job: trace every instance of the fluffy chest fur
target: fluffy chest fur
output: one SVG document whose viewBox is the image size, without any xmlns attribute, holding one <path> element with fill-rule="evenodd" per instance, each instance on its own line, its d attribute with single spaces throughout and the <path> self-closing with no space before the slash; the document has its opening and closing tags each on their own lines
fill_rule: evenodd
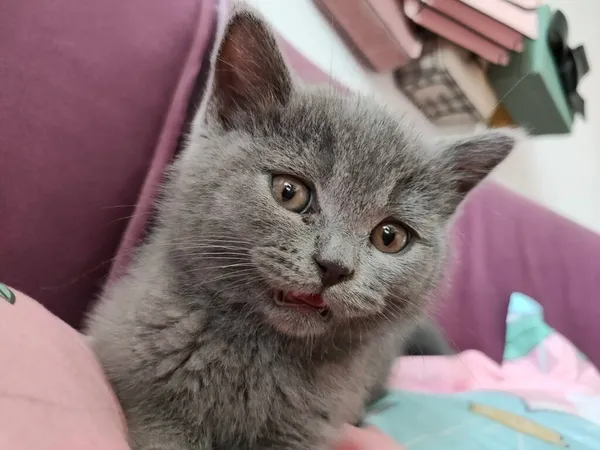
<svg viewBox="0 0 600 450">
<path fill-rule="evenodd" d="M 397 338 L 391 335 L 365 336 L 356 347 L 349 348 L 344 340 L 315 341 L 309 345 L 288 339 L 274 338 L 271 331 L 245 323 L 235 324 L 239 319 L 210 308 L 197 307 L 212 299 L 197 299 L 194 304 L 168 294 L 150 278 L 143 284 L 134 274 L 118 282 L 108 293 L 97 310 L 90 329 L 96 351 L 103 363 L 124 409 L 132 432 L 132 443 L 136 449 L 166 448 L 199 450 L 273 448 L 313 449 L 332 441 L 343 424 L 358 420 L 369 392 L 381 382 L 397 349 Z M 113 298 L 126 298 L 127 302 L 110 301 Z"/>
</svg>

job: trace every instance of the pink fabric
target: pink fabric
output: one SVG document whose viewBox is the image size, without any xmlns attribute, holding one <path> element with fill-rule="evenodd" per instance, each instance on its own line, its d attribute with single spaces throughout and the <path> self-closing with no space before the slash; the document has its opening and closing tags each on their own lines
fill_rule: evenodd
<svg viewBox="0 0 600 450">
<path fill-rule="evenodd" d="M 402 450 L 402 447 L 395 443 L 392 439 L 385 435 L 375 428 L 361 429 L 349 426 L 345 428 L 341 442 L 335 447 L 335 450 Z"/>
<path fill-rule="evenodd" d="M 600 438 L 600 372 L 580 354 L 573 344 L 542 322 L 542 311 L 537 303 L 521 294 L 514 294 L 511 300 L 504 362 L 500 365 L 479 351 L 467 351 L 454 356 L 400 358 L 394 367 L 389 382 L 390 394 L 374 407 L 367 417 L 367 422 L 380 427 L 383 431 L 408 448 L 439 449 L 487 448 L 491 441 L 497 449 L 569 447 L 575 449 L 596 449 Z M 437 418 L 434 422 L 421 421 L 423 417 Z"/>
<path fill-rule="evenodd" d="M 535 350 L 525 357 L 499 365 L 481 352 L 470 350 L 453 357 L 407 357 L 399 359 L 394 367 L 390 381 L 390 388 L 397 389 L 443 394 L 469 391 L 491 390 L 513 394 L 527 401 L 529 409 L 534 409 L 538 406 L 547 409 L 551 409 L 585 416 L 587 401 L 580 405 L 579 400 L 593 397 L 600 398 L 600 375 L 593 365 L 579 357 L 577 349 L 561 335 L 553 334 L 546 339 L 543 346 L 550 354 L 547 360 L 549 365 L 542 371 L 538 363 L 538 358 Z"/>
<path fill-rule="evenodd" d="M 37 302 L 15 291 L 16 301 L 12 305 L 0 297 L 0 449 L 21 450 L 128 450 L 125 422 L 118 403 L 95 357 L 80 334 L 50 313 Z"/>
</svg>

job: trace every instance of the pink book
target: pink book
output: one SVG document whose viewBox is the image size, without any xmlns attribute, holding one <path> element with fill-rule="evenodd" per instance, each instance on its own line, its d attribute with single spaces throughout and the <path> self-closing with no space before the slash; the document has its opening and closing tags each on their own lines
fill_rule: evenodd
<svg viewBox="0 0 600 450">
<path fill-rule="evenodd" d="M 463 26 L 423 4 L 420 0 L 404 0 L 404 9 L 407 16 L 415 23 L 435 33 L 476 54 L 482 58 L 494 64 L 503 65 L 507 65 L 509 61 L 509 52 L 500 46 L 486 39 L 480 35 Z"/>
<path fill-rule="evenodd" d="M 409 22 L 404 15 L 403 11 L 396 0 L 355 0 L 350 2 L 346 0 L 313 0 L 346 41 L 370 67 L 377 71 L 389 71 L 402 66 L 421 55 L 422 47 L 422 42 L 414 33 Z"/>
<path fill-rule="evenodd" d="M 544 1 L 542 0 L 507 0 L 510 2 L 525 9 L 535 9 L 543 5 Z"/>
<path fill-rule="evenodd" d="M 367 2 L 387 29 L 389 33 L 411 59 L 416 59 L 420 57 L 423 49 L 423 43 L 420 37 L 416 36 L 411 24 L 405 15 L 402 6 L 402 0 L 367 0 Z"/>
<path fill-rule="evenodd" d="M 507 49 L 519 52 L 523 51 L 523 36 L 518 32 L 509 27 L 466 5 L 459 0 L 420 0 L 422 2 L 471 29 L 476 32 Z"/>
<path fill-rule="evenodd" d="M 478 11 L 532 39 L 537 39 L 538 35 L 537 27 L 538 23 L 537 13 L 535 9 L 526 9 L 514 3 L 507 0 L 458 0 Z"/>
</svg>

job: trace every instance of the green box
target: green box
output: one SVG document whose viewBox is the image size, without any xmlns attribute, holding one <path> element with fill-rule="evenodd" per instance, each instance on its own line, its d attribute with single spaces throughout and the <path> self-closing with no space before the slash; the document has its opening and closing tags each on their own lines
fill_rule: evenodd
<svg viewBox="0 0 600 450">
<path fill-rule="evenodd" d="M 499 99 L 505 106 L 513 120 L 533 135 L 561 134 L 570 133 L 574 116 L 562 87 L 556 65 L 547 41 L 549 26 L 553 15 L 551 9 L 547 6 L 538 8 L 538 40 L 525 39 L 523 53 L 512 53 L 511 61 L 508 66 L 490 66 L 488 70 L 489 79 Z"/>
</svg>

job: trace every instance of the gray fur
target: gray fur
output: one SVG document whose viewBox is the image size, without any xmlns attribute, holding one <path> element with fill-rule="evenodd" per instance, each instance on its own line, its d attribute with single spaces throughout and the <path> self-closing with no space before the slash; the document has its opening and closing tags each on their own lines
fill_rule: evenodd
<svg viewBox="0 0 600 450">
<path fill-rule="evenodd" d="M 401 353 L 405 355 L 416 356 L 432 356 L 453 355 L 454 351 L 437 325 L 431 320 L 426 317 L 418 322 L 403 342 L 401 348 Z"/>
<path fill-rule="evenodd" d="M 445 227 L 465 194 L 508 154 L 515 143 L 515 133 L 503 131 L 488 132 L 440 145 L 415 133 L 406 123 L 368 99 L 341 96 L 328 89 L 309 89 L 294 83 L 266 26 L 252 12 L 234 11 L 215 58 L 211 95 L 200 111 L 186 149 L 172 169 L 159 210 L 158 223 L 125 276 L 107 289 L 88 322 L 93 344 L 125 412 L 134 450 L 311 450 L 328 448 L 343 423 L 357 421 L 370 394 L 383 384 L 400 342 L 422 317 L 432 290 L 441 279 L 446 250 Z M 313 256 L 343 262 L 354 270 L 353 277 L 322 291 L 332 311 L 328 318 L 301 314 L 274 304 L 271 291 L 321 292 L 322 287 Z M 303 215 L 288 211 L 275 202 L 270 191 L 270 174 L 295 174 L 314 187 L 314 209 Z M 385 218 L 396 217 L 414 230 L 414 238 L 406 249 L 394 255 L 380 252 L 368 241 L 372 229 Z"/>
</svg>

